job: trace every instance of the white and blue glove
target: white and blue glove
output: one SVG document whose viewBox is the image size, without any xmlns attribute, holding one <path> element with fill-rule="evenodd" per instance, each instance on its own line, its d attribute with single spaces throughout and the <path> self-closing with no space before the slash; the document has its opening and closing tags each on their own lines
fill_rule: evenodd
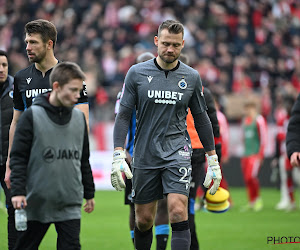
<svg viewBox="0 0 300 250">
<path fill-rule="evenodd" d="M 205 179 L 203 185 L 207 188 L 209 188 L 212 181 L 213 179 L 213 184 L 209 191 L 210 194 L 213 195 L 215 194 L 220 185 L 220 184 L 222 177 L 217 155 L 212 155 L 210 156 L 206 154 L 206 156 L 208 163 L 208 167 Z"/>
<path fill-rule="evenodd" d="M 125 186 L 125 183 L 122 176 L 122 172 L 124 172 L 127 178 L 130 179 L 133 177 L 133 176 L 128 165 L 125 160 L 126 156 L 125 152 L 122 150 L 115 150 L 113 154 L 113 159 L 111 173 L 111 183 L 114 188 L 118 191 L 120 191 L 124 190 Z"/>
</svg>

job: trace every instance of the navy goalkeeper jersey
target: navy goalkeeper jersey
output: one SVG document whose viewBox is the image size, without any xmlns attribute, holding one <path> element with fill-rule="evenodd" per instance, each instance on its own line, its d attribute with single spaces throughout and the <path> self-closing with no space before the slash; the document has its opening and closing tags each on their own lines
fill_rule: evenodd
<svg viewBox="0 0 300 250">
<path fill-rule="evenodd" d="M 43 77 L 42 72 L 36 69 L 35 64 L 31 64 L 30 66 L 17 72 L 14 78 L 14 94 L 13 92 L 14 107 L 16 110 L 23 111 L 30 107 L 34 99 L 37 95 L 51 90 L 50 85 L 49 78 L 52 68 L 47 71 Z M 84 103 L 88 103 L 88 99 L 87 95 L 86 86 L 83 81 L 83 90 L 81 91 L 80 98 L 77 102 L 81 104 Z"/>
</svg>

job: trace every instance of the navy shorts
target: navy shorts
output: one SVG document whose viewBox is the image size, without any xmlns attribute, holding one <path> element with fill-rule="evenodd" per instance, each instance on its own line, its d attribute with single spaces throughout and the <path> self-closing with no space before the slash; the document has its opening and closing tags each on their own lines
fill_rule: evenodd
<svg viewBox="0 0 300 250">
<path fill-rule="evenodd" d="M 161 168 L 151 169 L 147 169 L 133 168 L 132 191 L 132 199 L 134 203 L 139 204 L 144 204 L 149 203 L 156 200 L 162 199 L 164 195 L 171 193 L 176 193 L 185 195 L 189 197 L 190 184 L 191 178 L 191 173 L 192 169 L 190 163 L 185 165 L 177 166 L 170 166 Z"/>
</svg>

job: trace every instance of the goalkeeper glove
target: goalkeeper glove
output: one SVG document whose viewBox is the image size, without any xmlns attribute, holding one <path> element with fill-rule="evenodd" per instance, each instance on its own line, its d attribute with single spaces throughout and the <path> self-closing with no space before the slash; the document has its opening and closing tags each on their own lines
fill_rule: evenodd
<svg viewBox="0 0 300 250">
<path fill-rule="evenodd" d="M 213 179 L 213 184 L 209 192 L 212 195 L 214 195 L 219 187 L 222 177 L 217 155 L 212 155 L 210 156 L 206 154 L 206 156 L 208 163 L 208 167 L 205 179 L 203 185 L 208 189 Z"/>
<path fill-rule="evenodd" d="M 122 176 L 122 172 L 124 172 L 127 178 L 130 179 L 131 179 L 133 175 L 132 174 L 128 165 L 125 160 L 126 156 L 125 152 L 122 150 L 115 150 L 113 154 L 113 159 L 111 173 L 111 183 L 114 188 L 118 191 L 122 191 L 125 187 L 125 183 Z"/>
</svg>

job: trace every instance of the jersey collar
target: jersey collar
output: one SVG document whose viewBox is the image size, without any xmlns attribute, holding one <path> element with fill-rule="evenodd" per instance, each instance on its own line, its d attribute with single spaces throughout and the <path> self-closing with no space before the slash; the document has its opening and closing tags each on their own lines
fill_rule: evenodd
<svg viewBox="0 0 300 250">
<path fill-rule="evenodd" d="M 169 72 L 167 71 L 174 71 L 178 69 L 180 65 L 180 63 L 179 59 L 177 64 L 173 69 L 169 70 L 162 69 L 157 62 L 156 58 L 154 58 L 154 62 L 156 66 L 159 70 L 167 72 L 165 71 Z"/>
<path fill-rule="evenodd" d="M 171 71 L 174 71 L 178 69 L 180 65 L 180 63 L 179 59 L 177 64 L 173 69 L 169 70 L 162 69 L 157 62 L 156 58 L 154 58 L 154 62 L 156 66 L 159 70 L 164 71 L 166 78 L 168 77 L 168 73 Z"/>
</svg>

